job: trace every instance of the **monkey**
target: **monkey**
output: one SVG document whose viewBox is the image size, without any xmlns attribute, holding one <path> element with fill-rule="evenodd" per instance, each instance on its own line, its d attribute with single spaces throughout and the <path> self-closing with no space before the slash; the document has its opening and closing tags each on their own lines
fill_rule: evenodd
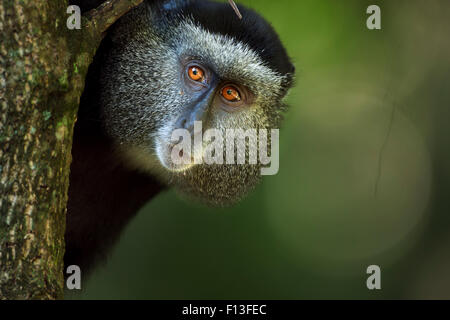
<svg viewBox="0 0 450 320">
<path fill-rule="evenodd" d="M 67 212 L 65 265 L 79 265 L 84 272 L 92 269 L 98 262 L 103 261 L 127 224 L 143 205 L 165 188 L 173 188 L 183 196 L 215 206 L 233 205 L 247 195 L 261 181 L 260 164 L 197 164 L 175 165 L 170 156 L 174 146 L 170 133 L 177 129 L 184 129 L 193 134 L 196 121 L 201 121 L 203 129 L 216 128 L 220 131 L 230 128 L 279 128 L 286 106 L 284 99 L 295 80 L 295 67 L 275 30 L 261 15 L 244 6 L 238 5 L 243 18 L 239 19 L 228 4 L 207 0 L 147 0 L 120 18 L 108 31 L 89 69 L 74 131 Z M 85 12 L 99 5 L 103 1 L 73 0 L 70 4 L 78 4 Z"/>
</svg>

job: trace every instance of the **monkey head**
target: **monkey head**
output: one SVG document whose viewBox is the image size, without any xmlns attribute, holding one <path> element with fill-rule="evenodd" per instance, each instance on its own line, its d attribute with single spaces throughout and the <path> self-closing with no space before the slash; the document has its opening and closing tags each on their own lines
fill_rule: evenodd
<svg viewBox="0 0 450 320">
<path fill-rule="evenodd" d="M 179 155 L 192 161 L 178 163 L 173 160 L 174 149 L 179 141 L 173 135 L 174 131 L 181 129 L 192 134 L 189 138 L 183 137 L 184 143 L 197 135 L 203 136 L 210 129 L 226 138 L 228 129 L 257 130 L 279 128 L 285 106 L 283 100 L 293 82 L 294 68 L 281 42 L 273 29 L 263 18 L 253 11 L 241 6 L 242 20 L 238 18 L 227 4 L 207 1 L 154 1 L 144 3 L 119 20 L 107 36 L 112 48 L 104 58 L 101 76 L 101 115 L 105 131 L 114 141 L 120 154 L 129 165 L 157 176 L 180 191 L 216 205 L 225 205 L 239 200 L 259 182 L 261 174 L 261 163 L 199 163 L 194 160 L 203 156 L 208 144 L 205 140 L 190 153 L 183 149 Z M 249 152 L 247 148 L 235 154 L 244 152 L 247 157 Z"/>
</svg>

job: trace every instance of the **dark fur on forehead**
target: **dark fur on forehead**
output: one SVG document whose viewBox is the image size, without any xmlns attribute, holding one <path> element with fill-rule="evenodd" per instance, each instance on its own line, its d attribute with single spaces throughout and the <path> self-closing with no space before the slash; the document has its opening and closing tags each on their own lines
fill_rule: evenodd
<svg viewBox="0 0 450 320">
<path fill-rule="evenodd" d="M 221 3 L 205 0 L 168 0 L 162 1 L 150 2 L 150 6 L 156 6 L 167 14 L 168 18 L 182 16 L 187 17 L 191 17 L 204 28 L 212 33 L 216 33 L 228 36 L 246 44 L 255 51 L 268 66 L 275 71 L 283 75 L 289 74 L 293 75 L 295 69 L 288 55 L 277 34 L 270 24 L 256 12 L 241 5 L 238 6 L 243 16 L 242 20 L 239 19 L 232 8 L 228 3 Z"/>
</svg>

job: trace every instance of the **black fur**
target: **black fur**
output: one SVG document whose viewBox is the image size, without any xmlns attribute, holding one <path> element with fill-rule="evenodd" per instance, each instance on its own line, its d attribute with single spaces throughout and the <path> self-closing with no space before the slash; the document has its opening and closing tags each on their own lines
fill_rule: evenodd
<svg viewBox="0 0 450 320">
<path fill-rule="evenodd" d="M 77 121 L 75 126 L 73 143 L 66 230 L 66 247 L 64 259 L 65 266 L 72 265 L 79 265 L 84 274 L 92 270 L 96 262 L 105 260 L 107 254 L 119 237 L 124 228 L 142 206 L 164 188 L 156 180 L 149 176 L 127 168 L 115 153 L 112 141 L 106 136 L 102 127 L 99 112 L 99 79 L 103 55 L 109 50 L 110 44 L 107 36 L 98 50 L 93 62 L 89 68 L 84 91 L 81 98 Z M 71 0 L 71 4 L 80 5 L 82 12 L 95 8 L 103 2 L 102 0 Z"/>
<path fill-rule="evenodd" d="M 82 96 L 78 113 L 78 119 L 75 126 L 72 153 L 72 163 L 71 167 L 66 232 L 66 250 L 64 259 L 65 265 L 79 265 L 84 273 L 89 272 L 97 261 L 104 261 L 109 250 L 118 239 L 122 230 L 134 216 L 140 207 L 164 188 L 156 180 L 149 176 L 128 168 L 123 163 L 114 150 L 113 143 L 105 134 L 102 127 L 99 112 L 99 78 L 103 54 L 108 50 L 110 44 L 107 38 L 101 45 L 87 74 L 85 89 Z"/>
<path fill-rule="evenodd" d="M 270 24 L 264 20 L 254 11 L 243 6 L 238 5 L 243 17 L 241 21 L 237 16 L 229 4 L 205 1 L 192 1 L 190 5 L 178 9 L 185 14 L 192 15 L 194 21 L 198 22 L 207 30 L 211 32 L 229 36 L 249 45 L 267 64 L 272 69 L 282 74 L 293 74 L 296 70 L 291 63 L 286 51 L 277 34 Z"/>
</svg>

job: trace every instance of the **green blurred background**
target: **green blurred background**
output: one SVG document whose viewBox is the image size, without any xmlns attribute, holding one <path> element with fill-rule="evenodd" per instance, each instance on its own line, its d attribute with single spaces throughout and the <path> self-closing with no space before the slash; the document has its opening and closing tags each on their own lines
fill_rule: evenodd
<svg viewBox="0 0 450 320">
<path fill-rule="evenodd" d="M 83 284 L 82 293 L 68 293 L 68 298 L 89 299 L 271 299 L 350 298 L 372 299 L 387 298 L 450 298 L 450 58 L 450 1 L 398 0 L 394 1 L 276 0 L 238 0 L 263 14 L 278 31 L 296 65 L 298 72 L 297 84 L 288 97 L 290 107 L 281 134 L 280 171 L 278 175 L 265 177 L 263 184 L 246 200 L 235 207 L 227 209 L 208 208 L 183 201 L 172 191 L 164 192 L 147 204 L 127 228 L 106 265 L 97 269 Z M 366 9 L 371 3 L 381 6 L 382 30 L 366 29 Z M 382 291 L 369 291 L 366 286 L 366 268 L 373 264 L 380 265 Z"/>
</svg>

